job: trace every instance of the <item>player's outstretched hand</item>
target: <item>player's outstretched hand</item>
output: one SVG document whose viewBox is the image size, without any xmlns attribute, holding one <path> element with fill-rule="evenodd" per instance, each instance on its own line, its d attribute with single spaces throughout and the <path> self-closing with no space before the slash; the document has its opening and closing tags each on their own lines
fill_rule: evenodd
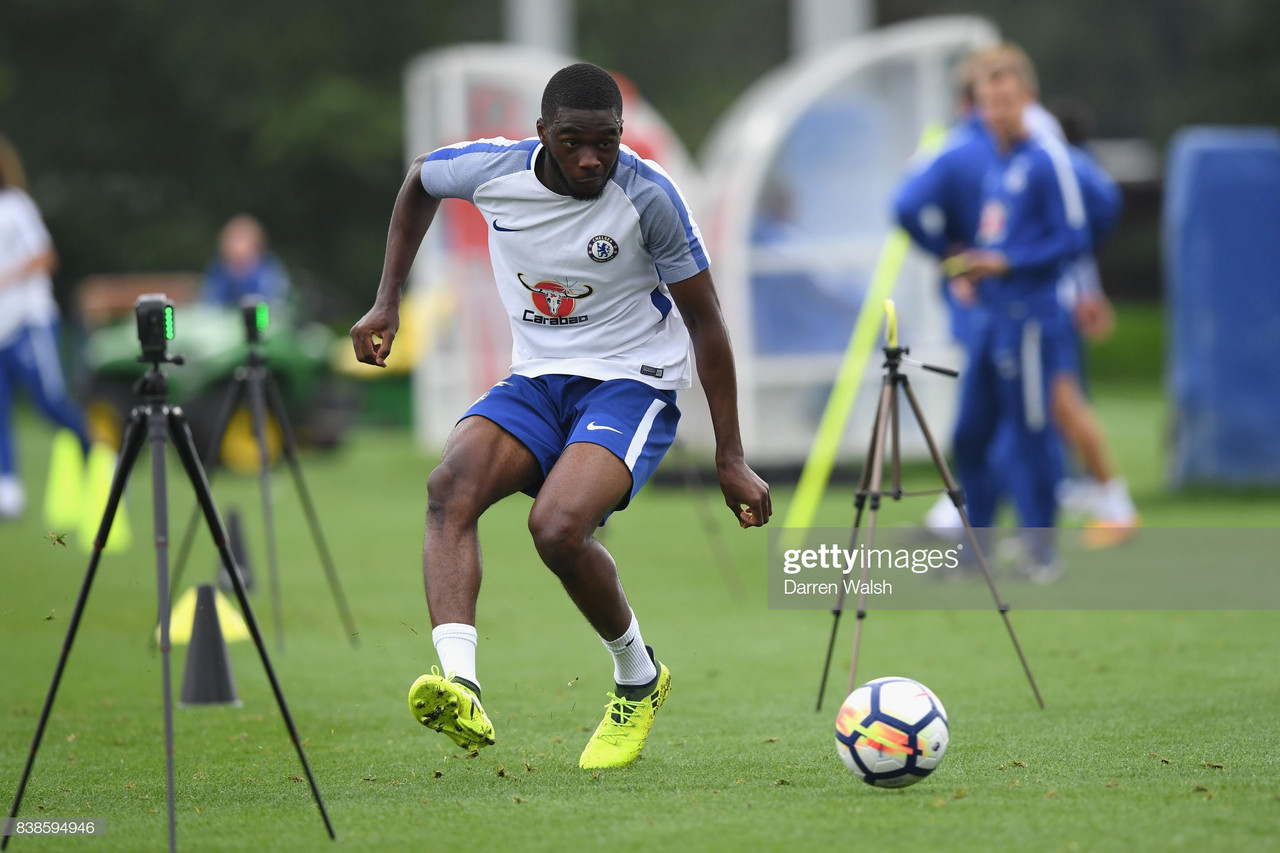
<svg viewBox="0 0 1280 853">
<path fill-rule="evenodd" d="M 350 332 L 357 360 L 363 363 L 384 367 L 386 358 L 390 355 L 393 341 L 399 326 L 398 307 L 377 303 L 351 328 Z"/>
<path fill-rule="evenodd" d="M 735 513 L 741 528 L 758 527 L 767 523 L 772 513 L 771 503 L 768 485 L 746 464 L 745 460 L 740 458 L 716 464 L 720 486 L 727 506 Z"/>
</svg>

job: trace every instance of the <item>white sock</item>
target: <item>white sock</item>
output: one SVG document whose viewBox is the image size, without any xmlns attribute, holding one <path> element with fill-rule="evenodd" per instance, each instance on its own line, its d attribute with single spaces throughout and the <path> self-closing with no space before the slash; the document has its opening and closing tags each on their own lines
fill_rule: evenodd
<svg viewBox="0 0 1280 853">
<path fill-rule="evenodd" d="M 25 492 L 21 481 L 14 475 L 0 475 L 0 518 L 17 518 L 21 516 L 25 507 Z"/>
<path fill-rule="evenodd" d="M 445 623 L 433 628 L 432 637 L 440 662 L 441 669 L 446 677 L 454 676 L 466 680 L 480 687 L 476 672 L 476 652 L 478 635 L 475 627 L 462 623 Z"/>
<path fill-rule="evenodd" d="M 1118 476 L 1114 476 L 1102 485 L 1103 497 L 1106 514 L 1105 520 L 1119 522 L 1131 522 L 1137 516 L 1137 510 L 1132 501 L 1125 478 Z"/>
<path fill-rule="evenodd" d="M 623 635 L 613 640 L 606 640 L 602 637 L 602 641 L 613 656 L 615 665 L 615 683 L 620 686 L 638 686 L 648 684 L 657 676 L 657 670 L 648 653 L 640 633 L 637 621 L 633 611 L 629 627 Z"/>
</svg>

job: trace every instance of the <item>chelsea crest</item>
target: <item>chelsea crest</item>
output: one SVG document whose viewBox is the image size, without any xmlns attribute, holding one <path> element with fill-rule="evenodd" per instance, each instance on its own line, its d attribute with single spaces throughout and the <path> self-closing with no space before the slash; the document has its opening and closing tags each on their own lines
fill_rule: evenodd
<svg viewBox="0 0 1280 853">
<path fill-rule="evenodd" d="M 611 237 L 606 235 L 597 235 L 588 242 L 587 253 L 591 260 L 600 263 L 608 262 L 617 256 L 619 249 L 617 242 Z"/>
</svg>

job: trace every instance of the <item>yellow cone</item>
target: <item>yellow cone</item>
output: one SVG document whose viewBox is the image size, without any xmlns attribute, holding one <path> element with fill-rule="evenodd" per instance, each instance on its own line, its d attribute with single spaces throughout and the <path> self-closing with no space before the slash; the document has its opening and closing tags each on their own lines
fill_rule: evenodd
<svg viewBox="0 0 1280 853">
<path fill-rule="evenodd" d="M 170 628 L 170 640 L 172 645 L 179 645 L 189 643 L 193 627 L 197 602 L 197 589 L 193 587 L 188 589 L 177 601 L 172 609 Z M 251 636 L 245 622 L 234 604 L 219 591 L 215 591 L 215 608 L 224 639 L 227 643 L 247 640 Z M 154 630 L 154 641 L 159 642 L 159 625 Z"/>
<path fill-rule="evenodd" d="M 90 552 L 105 510 L 116 465 L 116 453 L 103 444 L 93 444 L 90 450 L 84 482 L 84 500 L 82 505 L 78 539 L 83 550 Z M 128 549 L 132 540 L 131 529 L 123 499 L 118 505 L 104 551 L 106 553 L 118 553 Z"/>
<path fill-rule="evenodd" d="M 60 429 L 54 435 L 51 452 L 44 506 L 44 514 L 47 525 L 52 531 L 67 532 L 77 529 L 81 522 L 82 499 L 84 488 L 85 459 L 79 439 L 71 430 Z"/>
</svg>

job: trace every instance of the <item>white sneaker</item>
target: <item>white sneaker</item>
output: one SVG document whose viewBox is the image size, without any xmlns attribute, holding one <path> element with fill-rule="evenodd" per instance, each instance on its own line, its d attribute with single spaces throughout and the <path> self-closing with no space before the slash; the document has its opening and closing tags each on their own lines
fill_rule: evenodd
<svg viewBox="0 0 1280 853">
<path fill-rule="evenodd" d="M 963 521 L 959 512 L 948 494 L 944 492 L 926 514 L 924 520 L 924 525 L 929 532 L 936 537 L 944 539 L 952 538 L 954 530 L 963 528 Z"/>
<path fill-rule="evenodd" d="M 1098 503 L 1102 485 L 1090 477 L 1064 478 L 1058 485 L 1056 492 L 1059 508 L 1064 514 L 1080 516 L 1093 516 L 1095 508 Z"/>
<path fill-rule="evenodd" d="M 1126 481 L 1117 475 L 1099 487 L 1099 494 L 1094 513 L 1095 520 L 1101 523 L 1116 525 L 1134 525 L 1139 517 L 1129 492 Z"/>
<path fill-rule="evenodd" d="M 1083 532 L 1082 542 L 1087 549 L 1102 549 L 1116 546 L 1130 539 L 1140 526 L 1140 517 L 1128 491 L 1127 484 L 1123 478 L 1114 477 L 1098 487 L 1100 498 L 1095 507 L 1092 519 Z"/>
<path fill-rule="evenodd" d="M 0 518 L 11 519 L 16 519 L 21 516 L 25 508 L 25 493 L 22 483 L 17 477 L 10 475 L 0 476 Z"/>
</svg>

